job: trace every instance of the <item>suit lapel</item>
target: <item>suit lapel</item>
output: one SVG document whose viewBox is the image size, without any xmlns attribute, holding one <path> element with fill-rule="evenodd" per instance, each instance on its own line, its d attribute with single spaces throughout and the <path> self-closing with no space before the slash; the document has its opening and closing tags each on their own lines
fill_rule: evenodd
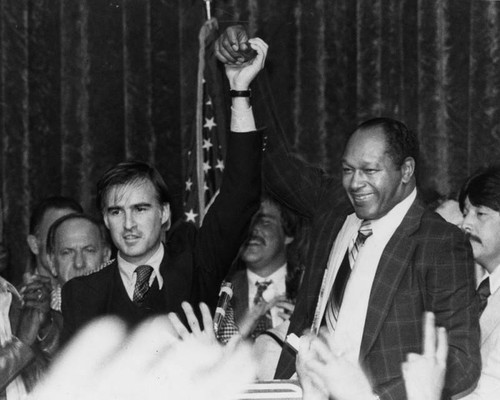
<svg viewBox="0 0 500 400">
<path fill-rule="evenodd" d="M 480 318 L 481 338 L 481 342 L 482 344 L 486 341 L 493 331 L 497 328 L 500 323 L 500 313 L 497 311 L 500 310 L 500 289 L 498 289 L 489 297 L 487 306 L 484 311 Z"/>
<path fill-rule="evenodd" d="M 329 257 L 334 245 L 335 240 L 347 217 L 347 215 L 338 218 L 338 213 L 335 209 L 331 209 L 330 213 L 322 218 L 324 222 L 314 236 L 318 238 L 325 238 L 317 242 L 315 246 L 313 256 L 311 259 L 312 265 L 305 267 L 311 270 L 311 276 L 306 294 L 307 298 L 307 308 L 310 314 L 310 321 L 312 322 L 313 318 L 319 299 L 323 278 L 327 270 Z"/>
<path fill-rule="evenodd" d="M 413 203 L 403 220 L 387 244 L 381 256 L 374 279 L 369 299 L 368 308 L 360 351 L 360 360 L 363 360 L 369 352 L 379 334 L 388 312 L 391 307 L 394 296 L 398 289 L 400 281 L 406 272 L 406 270 L 410 263 L 417 243 L 409 237 L 418 229 L 424 209 L 418 200 Z"/>
</svg>

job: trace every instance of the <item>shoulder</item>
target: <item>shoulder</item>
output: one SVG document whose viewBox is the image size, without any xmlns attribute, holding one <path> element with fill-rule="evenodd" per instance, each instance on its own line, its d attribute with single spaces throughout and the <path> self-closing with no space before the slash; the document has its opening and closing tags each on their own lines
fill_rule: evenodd
<svg viewBox="0 0 500 400">
<path fill-rule="evenodd" d="M 178 220 L 173 224 L 171 228 L 167 233 L 165 242 L 165 246 L 167 251 L 171 255 L 184 251 L 186 247 L 195 242 L 198 231 L 198 228 L 193 224 L 182 220 Z"/>
<path fill-rule="evenodd" d="M 98 291 L 106 287 L 114 276 L 114 273 L 117 267 L 117 262 L 116 259 L 104 265 L 100 269 L 93 271 L 86 275 L 74 278 L 70 280 L 63 285 L 62 292 L 63 297 L 66 293 L 75 292 L 83 290 L 91 290 Z"/>
</svg>

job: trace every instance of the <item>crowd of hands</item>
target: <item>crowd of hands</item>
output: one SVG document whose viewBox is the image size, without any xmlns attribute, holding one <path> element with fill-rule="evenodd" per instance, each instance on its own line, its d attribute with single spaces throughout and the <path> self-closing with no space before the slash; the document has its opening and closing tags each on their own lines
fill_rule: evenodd
<svg viewBox="0 0 500 400">
<path fill-rule="evenodd" d="M 191 305 L 185 302 L 182 306 L 187 322 L 187 327 L 175 313 L 149 319 L 130 333 L 123 322 L 111 316 L 96 320 L 79 333 L 54 363 L 48 374 L 31 395 L 33 399 L 47 400 L 56 398 L 99 399 L 119 398 L 124 399 L 155 399 L 166 393 L 177 399 L 236 399 L 255 378 L 256 368 L 251 346 L 243 335 L 235 336 L 226 346 L 220 345 L 215 336 L 210 310 L 204 303 L 200 303 L 201 324 Z M 298 378 L 302 387 L 304 399 L 318 399 L 357 400 L 372 398 L 372 388 L 369 379 L 360 366 L 349 361 L 333 348 L 330 336 L 326 330 L 320 330 L 318 335 L 307 333 L 301 338 L 297 361 Z M 424 318 L 424 342 L 422 354 L 410 353 L 401 367 L 409 400 L 440 400 L 444 382 L 448 346 L 446 333 L 443 328 L 436 328 L 433 313 L 425 313 Z"/>
</svg>

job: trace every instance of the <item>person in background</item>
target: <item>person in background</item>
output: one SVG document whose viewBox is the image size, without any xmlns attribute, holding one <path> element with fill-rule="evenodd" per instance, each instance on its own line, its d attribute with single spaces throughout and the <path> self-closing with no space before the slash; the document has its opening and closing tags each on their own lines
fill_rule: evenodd
<svg viewBox="0 0 500 400">
<path fill-rule="evenodd" d="M 54 318 L 55 311 L 50 309 L 50 295 L 51 289 L 50 278 L 38 275 L 33 275 L 21 286 L 19 291 L 0 276 L 0 399 L 4 396 L 8 385 L 17 379 L 16 386 L 18 393 L 30 392 L 42 376 L 52 360 L 58 348 L 61 330 Z"/>
<path fill-rule="evenodd" d="M 26 272 L 30 274 L 34 274 L 49 277 L 53 288 L 57 287 L 57 273 L 54 268 L 51 268 L 48 262 L 46 251 L 46 244 L 47 234 L 50 227 L 56 220 L 65 215 L 72 213 L 83 213 L 82 207 L 72 198 L 60 196 L 54 196 L 43 199 L 35 206 L 30 217 L 29 229 L 29 233 L 27 237 L 27 242 L 34 259 L 31 267 Z"/>
<path fill-rule="evenodd" d="M 242 248 L 234 270 L 226 280 L 231 282 L 233 294 L 217 334 L 220 341 L 226 344 L 233 335 L 238 334 L 255 339 L 256 358 L 259 362 L 257 371 L 259 380 L 272 380 L 288 326 L 288 320 L 292 314 L 303 271 L 302 256 L 305 251 L 306 238 L 304 233 L 306 226 L 303 218 L 264 194 L 262 198 L 260 208 L 253 219 L 249 236 Z M 249 314 L 253 315 L 251 327 L 245 326 Z"/>
<path fill-rule="evenodd" d="M 75 277 L 95 272 L 104 267 L 109 261 L 111 254 L 111 250 L 106 229 L 102 223 L 90 216 L 80 213 L 72 213 L 64 216 L 55 221 L 50 227 L 47 235 L 46 252 L 50 269 L 55 271 L 57 276 L 57 283 L 54 289 L 55 293 L 52 306 L 55 310 L 60 311 L 60 297 L 61 288 L 66 282 Z"/>
<path fill-rule="evenodd" d="M 462 228 L 466 233 L 470 241 L 476 263 L 486 271 L 477 288 L 477 294 L 479 305 L 482 365 L 481 374 L 476 388 L 463 399 L 470 400 L 491 400 L 499 398 L 500 390 L 500 251 L 500 165 L 495 165 L 479 170 L 468 178 L 462 187 L 459 196 L 460 208 L 463 214 Z"/>
</svg>

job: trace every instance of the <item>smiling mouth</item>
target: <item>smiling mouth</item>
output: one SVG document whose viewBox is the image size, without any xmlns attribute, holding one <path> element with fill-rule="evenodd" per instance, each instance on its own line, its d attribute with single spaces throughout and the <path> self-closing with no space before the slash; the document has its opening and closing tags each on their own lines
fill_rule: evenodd
<svg viewBox="0 0 500 400">
<path fill-rule="evenodd" d="M 247 246 L 253 246 L 264 245 L 265 243 L 263 239 L 259 237 L 251 237 L 247 242 Z"/>
<path fill-rule="evenodd" d="M 134 242 L 141 238 L 139 237 L 141 236 L 133 235 L 127 235 L 123 236 L 124 241 L 129 242 Z"/>
<path fill-rule="evenodd" d="M 361 203 L 365 202 L 371 198 L 372 194 L 373 193 L 369 193 L 367 194 L 351 194 L 352 198 L 355 203 Z"/>
</svg>

